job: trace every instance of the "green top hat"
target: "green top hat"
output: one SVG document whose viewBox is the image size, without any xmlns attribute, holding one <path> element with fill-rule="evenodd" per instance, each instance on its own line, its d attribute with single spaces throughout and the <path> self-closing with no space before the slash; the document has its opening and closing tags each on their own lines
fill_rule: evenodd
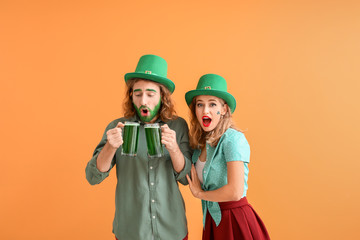
<svg viewBox="0 0 360 240">
<path fill-rule="evenodd" d="M 218 75 L 214 74 L 206 74 L 201 77 L 195 90 L 188 91 L 185 95 L 185 98 L 188 105 L 190 105 L 192 101 L 195 96 L 204 95 L 209 95 L 218 97 L 226 101 L 226 102 L 230 108 L 232 114 L 235 110 L 236 106 L 236 101 L 234 97 L 229 93 L 227 91 L 227 85 L 226 80 L 222 77 Z"/>
<path fill-rule="evenodd" d="M 138 78 L 150 80 L 164 85 L 168 88 L 171 93 L 173 93 L 175 89 L 175 85 L 171 80 L 167 78 L 167 62 L 162 58 L 158 56 L 154 55 L 145 55 L 140 58 L 137 66 L 135 72 L 125 74 L 125 82 L 126 82 L 131 79 Z"/>
</svg>

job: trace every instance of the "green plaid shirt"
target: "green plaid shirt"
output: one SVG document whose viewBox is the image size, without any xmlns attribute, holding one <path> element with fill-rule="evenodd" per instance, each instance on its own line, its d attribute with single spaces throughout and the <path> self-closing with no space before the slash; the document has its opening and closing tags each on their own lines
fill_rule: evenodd
<svg viewBox="0 0 360 240">
<path fill-rule="evenodd" d="M 184 185 L 188 184 L 185 174 L 189 174 L 191 169 L 191 150 L 189 146 L 188 129 L 187 123 L 180 117 L 175 120 L 166 122 L 171 130 L 176 131 L 176 140 L 185 158 L 185 166 L 182 172 L 176 173 L 173 167 L 168 151 L 164 148 L 164 157 L 150 159 L 147 155 L 147 150 L 144 127 L 143 123 L 140 124 L 137 157 L 121 156 L 121 146 L 117 151 L 112 161 L 110 170 L 104 173 L 99 171 L 96 166 L 97 157 L 107 141 L 106 131 L 116 126 L 118 122 L 133 121 L 140 121 L 136 115 L 129 119 L 121 118 L 113 121 L 108 125 L 100 142 L 96 148 L 92 158 L 88 163 L 86 167 L 86 177 L 89 183 L 93 185 L 101 183 L 109 174 L 111 169 L 116 165 L 117 182 L 115 200 L 116 209 L 113 224 L 113 232 L 119 240 L 150 240 L 153 234 L 155 240 L 159 239 L 168 240 L 182 240 L 187 234 L 187 225 L 184 202 L 178 187 L 178 181 Z M 165 124 L 161 120 L 157 120 L 158 123 Z"/>
</svg>

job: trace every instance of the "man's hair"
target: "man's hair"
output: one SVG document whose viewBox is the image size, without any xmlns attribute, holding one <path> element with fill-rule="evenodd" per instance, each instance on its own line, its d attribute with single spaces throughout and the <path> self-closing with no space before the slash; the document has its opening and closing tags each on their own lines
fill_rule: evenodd
<svg viewBox="0 0 360 240">
<path fill-rule="evenodd" d="M 190 106 L 190 129 L 189 133 L 190 141 L 190 146 L 194 149 L 201 149 L 205 146 L 206 142 L 211 146 L 214 147 L 217 145 L 221 137 L 226 131 L 229 127 L 239 131 L 235 126 L 232 120 L 231 115 L 231 111 L 229 107 L 222 98 L 219 99 L 222 105 L 226 105 L 227 110 L 226 115 L 222 116 L 217 126 L 213 130 L 209 132 L 205 132 L 202 128 L 196 116 L 195 108 L 196 106 L 196 97 L 194 97 Z"/>
<path fill-rule="evenodd" d="M 161 99 L 161 104 L 158 115 L 162 121 L 166 122 L 169 120 L 173 120 L 177 118 L 176 112 L 174 106 L 174 104 L 171 97 L 171 92 L 162 84 L 155 82 L 155 83 L 159 85 L 160 89 Z M 134 107 L 132 98 L 133 92 L 133 87 L 136 82 L 142 80 L 146 81 L 150 81 L 151 80 L 137 78 L 135 79 L 131 79 L 127 81 L 127 87 L 125 95 L 124 103 L 123 104 L 124 112 L 124 116 L 127 118 L 134 116 L 136 113 L 136 111 Z"/>
</svg>

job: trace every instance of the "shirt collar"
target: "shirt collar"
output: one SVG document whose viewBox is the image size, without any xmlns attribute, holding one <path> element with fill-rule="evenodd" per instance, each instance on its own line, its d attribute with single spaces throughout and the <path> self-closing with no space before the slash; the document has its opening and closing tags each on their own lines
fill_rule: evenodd
<svg viewBox="0 0 360 240">
<path fill-rule="evenodd" d="M 138 122 L 142 125 L 146 124 L 145 123 L 141 121 L 140 117 L 136 114 L 133 115 L 133 116 L 129 118 L 129 121 L 136 122 Z M 154 123 L 158 123 L 163 124 L 166 122 L 162 121 L 160 117 L 159 116 Z"/>
</svg>

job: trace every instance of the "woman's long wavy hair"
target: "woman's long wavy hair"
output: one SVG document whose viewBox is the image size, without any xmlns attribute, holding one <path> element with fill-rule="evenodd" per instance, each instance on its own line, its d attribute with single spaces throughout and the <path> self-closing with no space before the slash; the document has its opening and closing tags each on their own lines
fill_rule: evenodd
<svg viewBox="0 0 360 240">
<path fill-rule="evenodd" d="M 162 121 L 166 122 L 169 120 L 173 120 L 177 118 L 176 111 L 175 112 L 174 104 L 171 97 L 171 92 L 163 85 L 159 83 L 161 98 L 161 103 L 160 110 L 158 115 Z M 127 87 L 125 95 L 124 103 L 123 104 L 124 112 L 124 116 L 127 118 L 134 116 L 136 113 L 136 111 L 133 105 L 132 97 L 133 91 L 133 87 L 136 82 L 140 80 L 151 81 L 145 79 L 135 78 L 137 79 L 132 79 L 127 81 Z"/>
<path fill-rule="evenodd" d="M 229 127 L 239 131 L 236 127 L 232 120 L 231 111 L 229 107 L 223 99 L 219 98 L 222 105 L 226 105 L 227 110 L 225 115 L 221 118 L 217 126 L 213 130 L 209 132 L 205 132 L 202 128 L 198 120 L 197 119 L 195 110 L 196 104 L 196 97 L 194 97 L 190 106 L 190 129 L 189 133 L 190 141 L 190 146 L 194 149 L 202 149 L 205 145 L 207 143 L 214 147 L 217 145 L 221 137 Z"/>
</svg>

